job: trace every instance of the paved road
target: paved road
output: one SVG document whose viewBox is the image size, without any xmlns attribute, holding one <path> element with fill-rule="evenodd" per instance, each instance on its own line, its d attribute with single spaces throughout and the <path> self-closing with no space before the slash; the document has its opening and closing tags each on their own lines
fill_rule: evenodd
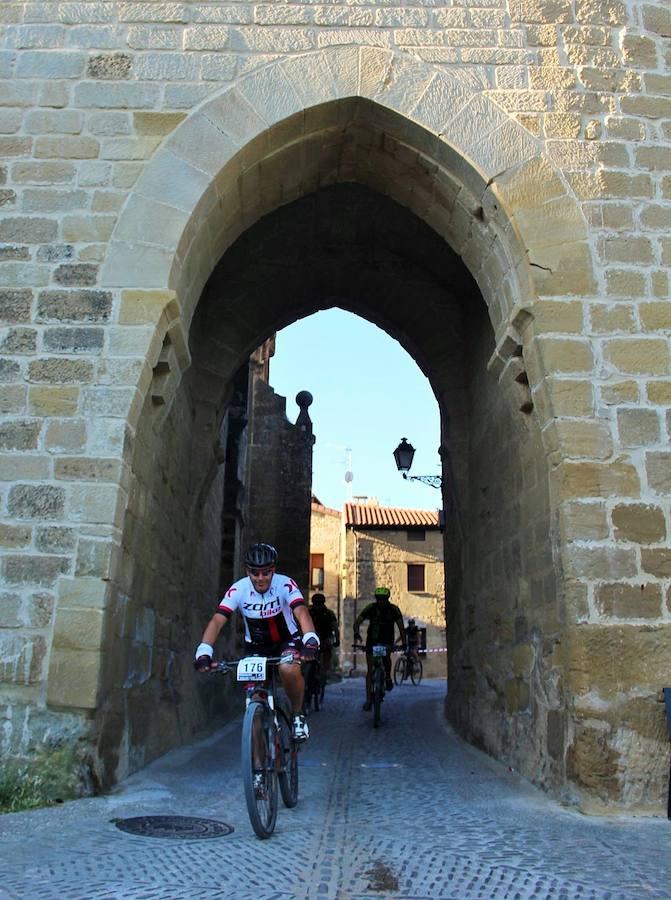
<svg viewBox="0 0 671 900">
<path fill-rule="evenodd" d="M 437 681 L 397 687 L 384 703 L 382 728 L 373 730 L 369 714 L 361 712 L 362 680 L 329 686 L 326 709 L 311 717 L 313 736 L 301 756 L 301 799 L 295 810 L 280 808 L 276 832 L 269 841 L 259 842 L 250 828 L 243 799 L 239 763 L 240 722 L 233 723 L 203 743 L 171 753 L 129 779 L 109 796 L 78 801 L 49 809 L 0 817 L 0 898 L 177 900 L 192 898 L 362 900 L 366 898 L 517 898 L 627 898 L 671 898 L 671 825 L 664 819 L 593 819 L 562 809 L 505 768 L 459 741 L 444 724 L 441 713 L 444 685 Z M 132 836 L 116 829 L 112 819 L 167 814 L 210 817 L 233 825 L 233 834 L 209 840 L 171 840 Z"/>
</svg>

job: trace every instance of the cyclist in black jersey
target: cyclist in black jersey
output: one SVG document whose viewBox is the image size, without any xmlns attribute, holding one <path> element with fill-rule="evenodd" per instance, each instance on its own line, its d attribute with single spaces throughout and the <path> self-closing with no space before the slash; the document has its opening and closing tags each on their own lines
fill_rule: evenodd
<svg viewBox="0 0 671 900">
<path fill-rule="evenodd" d="M 221 630 L 235 611 L 239 610 L 243 617 L 246 652 L 250 655 L 279 656 L 291 652 L 296 662 L 301 655 L 307 657 L 314 656 L 319 650 L 320 642 L 311 617 L 300 590 L 291 577 L 276 572 L 277 552 L 270 544 L 256 543 L 245 552 L 246 577 L 237 581 L 228 589 L 205 629 L 195 655 L 195 668 L 201 670 L 209 670 L 213 656 L 213 646 Z M 308 725 L 302 711 L 304 684 L 300 664 L 282 664 L 278 667 L 282 684 L 292 706 L 294 738 L 305 741 L 309 735 Z"/>
<path fill-rule="evenodd" d="M 320 640 L 321 662 L 323 670 L 325 674 L 329 672 L 332 664 L 332 649 L 339 646 L 339 631 L 338 620 L 335 613 L 326 606 L 326 600 L 324 594 L 316 593 L 312 595 L 309 611 Z"/>
<path fill-rule="evenodd" d="M 382 644 L 392 648 L 395 643 L 394 638 L 395 626 L 397 626 L 400 634 L 400 644 L 405 647 L 406 637 L 403 616 L 399 607 L 389 602 L 390 590 L 386 587 L 377 587 L 374 593 L 375 601 L 367 605 L 356 618 L 354 624 L 354 643 L 362 643 L 359 629 L 363 621 L 368 621 L 368 628 L 366 640 L 366 655 L 367 665 L 366 688 L 366 699 L 363 708 L 368 711 L 371 707 L 372 674 L 374 664 L 372 649 L 375 644 Z M 384 660 L 386 679 L 386 690 L 391 691 L 394 685 L 391 676 L 391 659 L 388 653 Z"/>
</svg>

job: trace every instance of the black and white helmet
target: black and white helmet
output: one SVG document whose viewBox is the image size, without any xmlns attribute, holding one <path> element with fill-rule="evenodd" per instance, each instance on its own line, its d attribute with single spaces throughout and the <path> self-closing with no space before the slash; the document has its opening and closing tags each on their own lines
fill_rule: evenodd
<svg viewBox="0 0 671 900">
<path fill-rule="evenodd" d="M 260 542 L 254 544 L 247 548 L 244 555 L 244 562 L 247 567 L 258 567 L 275 566 L 277 562 L 278 556 L 277 550 L 270 544 Z"/>
</svg>

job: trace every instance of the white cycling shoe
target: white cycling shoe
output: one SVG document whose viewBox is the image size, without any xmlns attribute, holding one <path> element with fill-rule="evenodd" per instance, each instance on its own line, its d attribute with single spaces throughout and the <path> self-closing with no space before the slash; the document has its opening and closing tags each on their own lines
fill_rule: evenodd
<svg viewBox="0 0 671 900">
<path fill-rule="evenodd" d="M 305 715 L 301 714 L 294 714 L 292 724 L 293 736 L 294 740 L 302 742 L 307 740 L 309 737 L 309 730 Z"/>
</svg>

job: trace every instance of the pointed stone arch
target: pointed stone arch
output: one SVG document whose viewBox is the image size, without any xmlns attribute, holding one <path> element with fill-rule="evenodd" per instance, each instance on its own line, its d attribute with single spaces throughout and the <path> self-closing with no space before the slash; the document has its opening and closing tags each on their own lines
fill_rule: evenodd
<svg viewBox="0 0 671 900">
<path fill-rule="evenodd" d="M 555 167 L 544 157 L 541 143 L 480 90 L 435 67 L 399 53 L 365 46 L 340 46 L 273 62 L 241 78 L 235 85 L 202 102 L 168 138 L 147 165 L 129 195 L 113 233 L 101 274 L 102 286 L 118 291 L 119 325 L 158 324 L 157 332 L 148 336 L 147 355 L 157 359 L 168 338 L 170 362 L 158 377 L 159 402 L 167 399 L 189 362 L 186 336 L 200 293 L 218 260 L 241 233 L 263 215 L 319 186 L 342 180 L 363 181 L 404 204 L 435 229 L 462 258 L 481 289 L 496 334 L 495 371 L 501 371 L 520 350 L 521 335 L 533 317 L 533 305 L 539 297 L 563 298 L 594 289 L 595 281 L 585 219 L 579 205 Z M 380 170 L 365 171 L 330 151 L 364 124 L 374 135 L 393 146 Z M 404 184 L 404 173 L 416 177 Z"/>
<path fill-rule="evenodd" d="M 405 206 L 443 238 L 470 271 L 485 300 L 496 339 L 488 368 L 499 377 L 518 381 L 533 399 L 546 453 L 555 451 L 563 437 L 542 430 L 553 418 L 553 397 L 544 383 L 547 370 L 542 344 L 530 340 L 543 334 L 544 317 L 536 314 L 546 301 L 560 305 L 577 294 L 595 290 L 586 220 L 562 177 L 543 154 L 540 142 L 480 91 L 441 70 L 401 54 L 375 48 L 343 46 L 276 61 L 241 78 L 234 86 L 207 99 L 180 124 L 146 165 L 120 213 L 101 272 L 101 286 L 113 292 L 115 305 L 108 349 L 109 364 L 128 374 L 118 387 L 117 415 L 124 408 L 131 435 L 149 402 L 166 411 L 190 362 L 188 335 L 198 301 L 219 260 L 240 235 L 273 210 L 335 182 L 360 182 Z M 73 653 L 60 655 L 57 639 L 49 673 L 49 702 L 62 707 L 95 708 L 101 688 L 102 618 L 111 583 L 71 583 L 63 585 L 55 634 L 68 631 L 67 613 L 86 589 L 95 608 L 98 633 L 92 635 L 79 661 L 88 667 L 84 679 L 73 668 Z M 221 376 L 231 375 L 260 335 L 251 328 L 247 345 L 242 340 Z M 113 522 L 122 529 L 127 476 L 119 482 Z M 151 665 L 144 657 L 137 667 Z"/>
</svg>

